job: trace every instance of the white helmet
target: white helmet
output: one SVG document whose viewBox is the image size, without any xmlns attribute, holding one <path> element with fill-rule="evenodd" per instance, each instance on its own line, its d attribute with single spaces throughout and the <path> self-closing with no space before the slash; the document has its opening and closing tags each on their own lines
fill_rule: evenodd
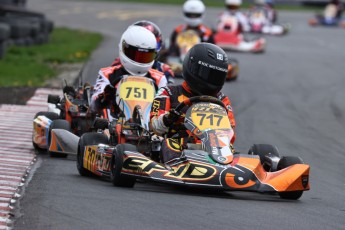
<svg viewBox="0 0 345 230">
<path fill-rule="evenodd" d="M 204 15 L 205 10 L 205 6 L 201 0 L 188 0 L 184 3 L 183 7 L 184 19 L 189 26 L 195 27 L 202 23 L 203 13 Z"/>
<path fill-rule="evenodd" d="M 133 74 L 133 75 L 142 76 L 146 75 L 148 71 L 153 65 L 156 54 L 156 49 L 157 43 L 154 34 L 145 28 L 140 26 L 136 26 L 132 25 L 124 32 L 121 38 L 119 45 L 119 54 L 121 63 L 128 73 Z"/>
<path fill-rule="evenodd" d="M 225 0 L 225 4 L 228 5 L 238 6 L 242 5 L 242 0 Z"/>
</svg>

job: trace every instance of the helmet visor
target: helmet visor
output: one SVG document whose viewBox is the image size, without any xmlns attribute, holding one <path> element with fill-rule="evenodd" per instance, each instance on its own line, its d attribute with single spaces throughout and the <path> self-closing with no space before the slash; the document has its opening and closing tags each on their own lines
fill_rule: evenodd
<svg viewBox="0 0 345 230">
<path fill-rule="evenodd" d="M 185 12 L 184 15 L 189 18 L 198 18 L 202 17 L 202 14 L 200 13 L 189 13 Z"/>
<path fill-rule="evenodd" d="M 136 62 L 141 63 L 150 63 L 155 59 L 156 55 L 156 50 L 155 48 L 151 49 L 136 47 L 128 44 L 124 41 L 122 44 L 122 50 L 125 55 L 130 59 Z"/>
<path fill-rule="evenodd" d="M 218 86 L 223 86 L 228 71 L 229 70 L 224 68 L 199 61 L 198 65 L 193 65 L 194 68 L 191 69 L 191 73 L 195 76 L 199 76 L 199 78 L 205 81 L 210 83 L 211 85 Z"/>
</svg>

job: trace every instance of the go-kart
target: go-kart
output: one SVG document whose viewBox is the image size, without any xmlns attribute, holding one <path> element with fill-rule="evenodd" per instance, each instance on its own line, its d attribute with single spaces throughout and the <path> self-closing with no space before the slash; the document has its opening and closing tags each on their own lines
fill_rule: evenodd
<svg viewBox="0 0 345 230">
<path fill-rule="evenodd" d="M 228 50 L 240 52 L 245 52 L 260 53 L 265 51 L 266 39 L 262 37 L 249 39 L 245 38 L 243 34 L 239 31 L 239 23 L 236 17 L 230 15 L 226 16 L 222 16 L 217 26 L 215 37 L 215 43 L 219 46 L 225 50 Z"/>
<path fill-rule="evenodd" d="M 87 83 L 82 86 L 81 85 L 75 88 L 66 84 L 63 90 L 63 96 L 55 95 L 48 95 L 48 111 L 42 111 L 37 113 L 34 118 L 33 125 L 33 144 L 35 149 L 42 150 L 48 150 L 49 156 L 66 157 L 68 153 L 73 153 L 75 148 L 67 147 L 79 138 L 75 136 L 81 136 L 82 134 L 91 130 L 94 116 L 89 110 L 89 107 L 91 95 L 91 86 Z M 63 140 L 67 141 L 67 144 L 61 143 L 57 135 L 58 131 L 52 133 L 52 129 L 68 131 Z"/>
<path fill-rule="evenodd" d="M 86 156 L 98 151 L 108 152 L 110 164 L 110 177 L 113 184 L 117 186 L 134 187 L 137 178 L 184 186 L 203 187 L 215 189 L 235 191 L 253 191 L 265 193 L 278 193 L 282 199 L 299 199 L 304 191 L 309 190 L 309 165 L 303 163 L 302 158 L 289 156 L 280 157 L 276 147 L 269 145 L 257 144 L 252 146 L 248 154 L 235 153 L 229 142 L 234 134 L 224 104 L 216 98 L 202 96 L 188 99 L 184 101 L 176 107 L 175 113 L 180 114 L 187 106 L 187 110 L 184 120 L 184 125 L 191 137 L 198 139 L 196 143 L 188 143 L 186 148 L 182 150 L 181 156 L 170 160 L 163 164 L 147 155 L 140 152 L 137 146 L 129 144 L 118 144 L 115 148 L 99 144 L 85 150 Z M 172 138 L 179 138 L 178 134 Z M 94 160 L 96 155 L 92 155 Z"/>
<path fill-rule="evenodd" d="M 256 7 L 249 11 L 248 15 L 247 15 L 251 33 L 258 33 L 272 35 L 282 35 L 287 34 L 291 26 L 290 25 L 286 23 L 282 24 L 275 24 L 268 19 L 266 15 L 265 9 L 261 7 Z"/>
<path fill-rule="evenodd" d="M 93 174 L 106 177 L 110 177 L 110 163 L 112 156 L 112 152 L 115 147 L 120 144 L 129 143 L 136 147 L 142 154 L 149 154 L 153 151 L 147 143 L 154 143 L 149 132 L 149 117 L 152 104 L 155 94 L 155 87 L 153 82 L 150 78 L 135 76 L 127 76 L 120 81 L 117 88 L 116 100 L 117 104 L 121 110 L 119 119 L 115 119 L 110 122 L 106 119 L 96 118 L 94 124 L 94 128 L 100 130 L 100 132 L 91 132 L 83 134 L 80 138 L 77 150 L 77 168 L 80 175 L 85 176 Z"/>
<path fill-rule="evenodd" d="M 196 44 L 200 43 L 201 41 L 199 36 L 196 31 L 192 30 L 187 30 L 183 32 L 182 32 L 178 35 L 176 39 L 176 43 L 179 49 L 179 52 L 180 56 L 170 56 L 168 55 L 166 59 L 167 64 L 170 65 L 171 69 L 174 71 L 175 77 L 182 77 L 182 65 L 184 58 L 189 50 L 191 48 Z M 238 62 L 236 59 L 232 58 L 228 58 L 228 72 L 226 80 L 233 80 L 237 79 L 239 73 L 239 69 Z"/>
<path fill-rule="evenodd" d="M 345 18 L 336 18 L 337 10 L 336 6 L 332 4 L 328 4 L 325 9 L 323 13 L 324 14 L 316 14 L 315 17 L 311 18 L 308 22 L 310 26 L 316 26 L 320 25 L 323 26 L 327 26 L 334 27 L 339 26 L 343 28 L 345 28 Z"/>
</svg>

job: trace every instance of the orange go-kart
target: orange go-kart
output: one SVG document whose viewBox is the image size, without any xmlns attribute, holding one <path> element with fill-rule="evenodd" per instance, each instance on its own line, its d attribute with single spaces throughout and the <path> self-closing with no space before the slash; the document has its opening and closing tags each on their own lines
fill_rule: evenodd
<svg viewBox="0 0 345 230">
<path fill-rule="evenodd" d="M 145 143 L 151 151 L 150 155 L 136 145 L 125 143 L 120 143 L 115 146 L 95 141 L 93 146 L 81 148 L 79 154 L 92 159 L 102 165 L 102 154 L 108 157 L 106 165 L 110 171 L 110 179 L 115 186 L 134 187 L 137 178 L 144 179 L 165 183 L 169 183 L 184 186 L 190 186 L 235 191 L 250 191 L 279 194 L 281 198 L 294 200 L 299 199 L 304 191 L 309 190 L 309 174 L 310 166 L 303 163 L 302 158 L 290 156 L 280 156 L 276 147 L 265 144 L 254 144 L 250 149 L 248 154 L 235 153 L 230 143 L 234 133 L 230 124 L 224 104 L 217 98 L 203 96 L 187 99 L 176 107 L 175 111 L 178 115 L 188 107 L 184 120 L 184 124 L 186 131 L 195 142 L 187 144 L 187 148 L 183 148 L 181 156 L 162 164 L 156 154 L 159 149 L 157 139 L 152 136 L 151 142 L 146 135 Z M 83 164 L 91 168 L 96 166 L 83 158 Z M 178 134 L 173 138 L 179 138 Z"/>
<path fill-rule="evenodd" d="M 91 94 L 91 86 L 87 83 L 76 88 L 66 85 L 63 89 L 63 96 L 55 95 L 48 95 L 48 111 L 42 111 L 37 113 L 34 118 L 33 125 L 33 144 L 36 150 L 48 150 L 50 156 L 65 157 L 69 154 L 76 152 L 76 145 L 71 144 L 78 140 L 80 135 L 91 130 L 94 118 L 89 109 Z M 60 138 L 57 133 L 61 132 Z M 57 130 L 54 132 L 51 130 Z"/>
<path fill-rule="evenodd" d="M 91 174 L 108 177 L 110 176 L 110 166 L 112 155 L 112 150 L 117 145 L 128 143 L 136 146 L 142 154 L 151 154 L 151 145 L 153 142 L 149 131 L 149 119 L 152 103 L 155 95 L 156 89 L 152 80 L 146 77 L 134 76 L 125 76 L 119 83 L 117 87 L 116 102 L 121 111 L 119 119 L 115 119 L 110 122 L 106 119 L 96 118 L 94 124 L 94 128 L 99 130 L 99 132 L 91 132 L 83 134 L 77 144 L 77 168 L 80 175 L 85 176 Z"/>
</svg>

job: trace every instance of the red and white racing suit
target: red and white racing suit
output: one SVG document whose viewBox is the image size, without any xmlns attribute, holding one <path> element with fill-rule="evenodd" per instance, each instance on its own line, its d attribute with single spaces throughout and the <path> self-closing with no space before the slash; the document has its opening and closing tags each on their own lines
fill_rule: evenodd
<svg viewBox="0 0 345 230">
<path fill-rule="evenodd" d="M 123 67 L 120 63 L 119 65 L 102 68 L 99 70 L 99 74 L 95 83 L 91 103 L 91 110 L 101 115 L 105 118 L 111 121 L 118 116 L 119 111 L 115 103 L 115 95 L 106 95 L 105 89 L 107 85 L 111 85 L 116 89 L 118 84 L 122 78 L 126 75 L 130 75 Z M 152 79 L 155 85 L 157 90 L 162 87 L 167 86 L 167 80 L 164 74 L 154 69 L 150 69 L 145 77 Z"/>
<path fill-rule="evenodd" d="M 227 17 L 231 16 L 236 18 L 238 20 L 239 24 L 239 29 L 238 33 L 246 32 L 250 31 L 250 27 L 248 19 L 245 15 L 245 14 L 240 11 L 236 10 L 226 10 L 219 16 L 219 20 L 217 21 L 221 21 L 222 19 L 222 17 Z"/>
<path fill-rule="evenodd" d="M 182 85 L 164 87 L 160 89 L 155 98 L 152 105 L 151 114 L 151 122 L 150 120 L 151 127 L 156 134 L 161 136 L 166 133 L 168 138 L 166 138 L 162 143 L 161 154 L 160 158 L 162 162 L 167 162 L 172 159 L 180 156 L 182 150 L 187 142 L 192 142 L 188 138 L 188 134 L 184 129 L 179 130 L 179 127 L 183 126 L 183 123 L 186 110 L 181 112 L 183 113 L 178 121 L 174 123 L 171 127 L 174 127 L 174 130 L 169 130 L 169 127 L 165 127 L 163 120 L 163 116 L 171 110 L 177 107 L 177 105 L 186 99 L 195 96 L 191 91 L 186 82 L 183 82 Z M 228 97 L 221 92 L 220 92 L 215 96 L 223 102 L 227 109 L 228 115 L 232 128 L 235 129 L 236 124 L 230 101 Z M 169 138 L 178 132 L 182 138 L 177 139 L 175 138 Z M 236 136 L 234 135 L 230 143 L 233 144 L 235 140 Z"/>
</svg>

